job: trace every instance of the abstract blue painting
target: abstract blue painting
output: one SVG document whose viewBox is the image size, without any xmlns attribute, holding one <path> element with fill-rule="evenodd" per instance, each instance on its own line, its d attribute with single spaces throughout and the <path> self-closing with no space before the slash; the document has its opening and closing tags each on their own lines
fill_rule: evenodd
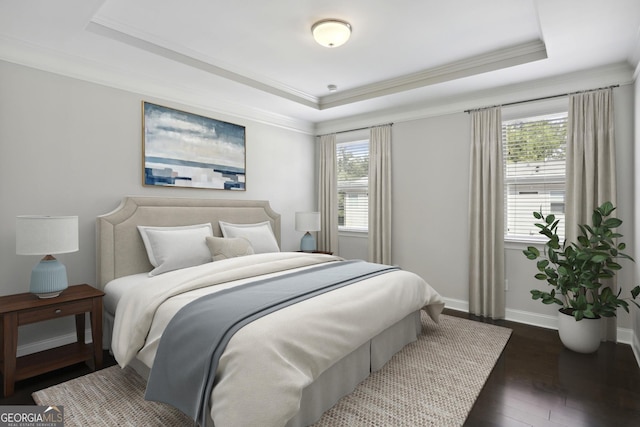
<svg viewBox="0 0 640 427">
<path fill-rule="evenodd" d="M 143 184 L 150 186 L 162 186 L 233 190 L 245 190 L 246 145 L 245 134 L 246 127 L 150 103 L 143 101 Z"/>
</svg>

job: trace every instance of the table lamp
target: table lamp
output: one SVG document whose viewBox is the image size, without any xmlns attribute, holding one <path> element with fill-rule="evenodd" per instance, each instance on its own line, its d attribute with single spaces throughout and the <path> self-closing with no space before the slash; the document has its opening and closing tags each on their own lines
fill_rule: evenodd
<svg viewBox="0 0 640 427">
<path fill-rule="evenodd" d="M 295 217 L 295 227 L 296 231 L 303 231 L 305 233 L 301 240 L 300 250 L 304 252 L 312 252 L 316 250 L 316 243 L 315 239 L 310 232 L 314 231 L 318 231 L 321 229 L 320 218 L 320 212 L 296 212 Z"/>
<path fill-rule="evenodd" d="M 30 292 L 41 298 L 50 298 L 58 296 L 62 291 L 68 287 L 68 280 L 65 266 L 51 255 L 78 251 L 78 216 L 46 216 L 26 215 L 16 217 L 16 255 L 44 255 L 43 259 L 32 269 L 30 285 Z"/>
</svg>

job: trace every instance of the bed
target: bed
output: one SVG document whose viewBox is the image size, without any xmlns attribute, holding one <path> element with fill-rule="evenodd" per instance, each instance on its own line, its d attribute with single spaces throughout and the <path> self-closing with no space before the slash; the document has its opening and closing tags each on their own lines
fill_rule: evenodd
<svg viewBox="0 0 640 427">
<path fill-rule="evenodd" d="M 120 366 L 130 366 L 145 378 L 149 377 L 164 330 L 181 308 L 202 296 L 251 282 L 346 262 L 337 256 L 294 252 L 280 252 L 280 215 L 273 211 L 267 201 L 140 197 L 125 197 L 115 210 L 97 218 L 97 284 L 105 291 L 104 346 L 112 350 Z M 350 392 L 373 371 L 380 369 L 395 353 L 417 338 L 421 331 L 420 310 L 425 310 L 435 321 L 445 305 L 439 295 L 417 275 L 401 270 L 393 270 L 292 305 L 258 319 L 239 330 L 228 343 L 216 371 L 216 384 L 207 404 L 206 419 L 199 424 L 220 427 L 238 425 L 287 426 L 309 426 L 342 397 Z M 158 270 L 138 226 L 155 231 L 154 227 L 198 227 L 209 224 L 212 235 L 207 241 L 243 243 L 244 237 L 223 236 L 223 227 L 261 224 L 272 231 L 274 242 L 259 242 L 249 235 L 249 253 L 168 271 L 149 277 L 149 272 Z"/>
</svg>

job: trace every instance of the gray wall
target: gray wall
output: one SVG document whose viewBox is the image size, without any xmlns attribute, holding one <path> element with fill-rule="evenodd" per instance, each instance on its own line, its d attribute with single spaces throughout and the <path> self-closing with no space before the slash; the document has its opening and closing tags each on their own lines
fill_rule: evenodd
<svg viewBox="0 0 640 427">
<path fill-rule="evenodd" d="M 28 291 L 30 270 L 39 261 L 37 256 L 19 256 L 15 254 L 15 216 L 23 214 L 79 215 L 80 249 L 77 253 L 63 254 L 58 257 L 67 267 L 70 283 L 95 283 L 95 217 L 114 209 L 124 195 L 252 199 L 269 200 L 274 210 L 282 214 L 282 249 L 297 250 L 302 234 L 294 230 L 294 213 L 298 210 L 311 210 L 315 208 L 313 159 L 314 155 L 314 137 L 255 122 L 168 103 L 136 94 L 0 61 L 0 296 Z M 148 188 L 141 185 L 142 152 L 141 129 L 141 103 L 142 99 L 246 126 L 247 142 L 246 150 L 247 192 L 234 192 L 215 190 Z M 19 341 L 23 353 L 28 343 L 73 331 L 71 318 L 22 328 Z"/>
<path fill-rule="evenodd" d="M 394 124 L 392 135 L 392 199 L 393 203 L 392 218 L 392 246 L 393 262 L 405 269 L 417 273 L 446 298 L 468 301 L 468 232 L 469 128 L 470 120 L 467 113 L 454 114 Z"/>
</svg>

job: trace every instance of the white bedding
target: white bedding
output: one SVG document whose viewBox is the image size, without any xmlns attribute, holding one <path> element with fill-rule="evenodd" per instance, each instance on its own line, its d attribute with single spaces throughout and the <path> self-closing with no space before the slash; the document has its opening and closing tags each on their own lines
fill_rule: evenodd
<svg viewBox="0 0 640 427">
<path fill-rule="evenodd" d="M 400 270 L 374 277 L 293 305 L 264 317 L 246 326 L 234 335 L 221 358 L 217 372 L 218 382 L 212 394 L 211 415 L 216 427 L 257 425 L 266 426 L 284 425 L 298 411 L 302 390 L 327 369 L 379 333 L 411 313 L 424 307 L 429 315 L 436 320 L 444 305 L 439 295 L 416 274 Z M 144 286 L 133 286 L 121 296 L 116 314 L 113 339 L 114 354 L 119 364 L 124 367 L 136 358 L 151 368 L 160 338 L 168 322 L 179 309 L 199 296 L 243 283 L 258 274 L 277 275 L 295 268 L 308 268 L 324 262 L 339 262 L 340 258 L 318 254 L 290 253 L 268 253 L 224 260 L 163 274 L 146 281 Z"/>
<path fill-rule="evenodd" d="M 148 273 L 141 273 L 137 274 L 126 276 L 113 280 L 106 284 L 104 289 L 105 295 L 103 299 L 103 303 L 105 311 L 110 314 L 115 314 L 118 303 L 124 294 L 132 288 L 136 286 L 147 286 L 147 282 L 149 281 L 153 284 L 153 277 L 149 277 Z"/>
</svg>

